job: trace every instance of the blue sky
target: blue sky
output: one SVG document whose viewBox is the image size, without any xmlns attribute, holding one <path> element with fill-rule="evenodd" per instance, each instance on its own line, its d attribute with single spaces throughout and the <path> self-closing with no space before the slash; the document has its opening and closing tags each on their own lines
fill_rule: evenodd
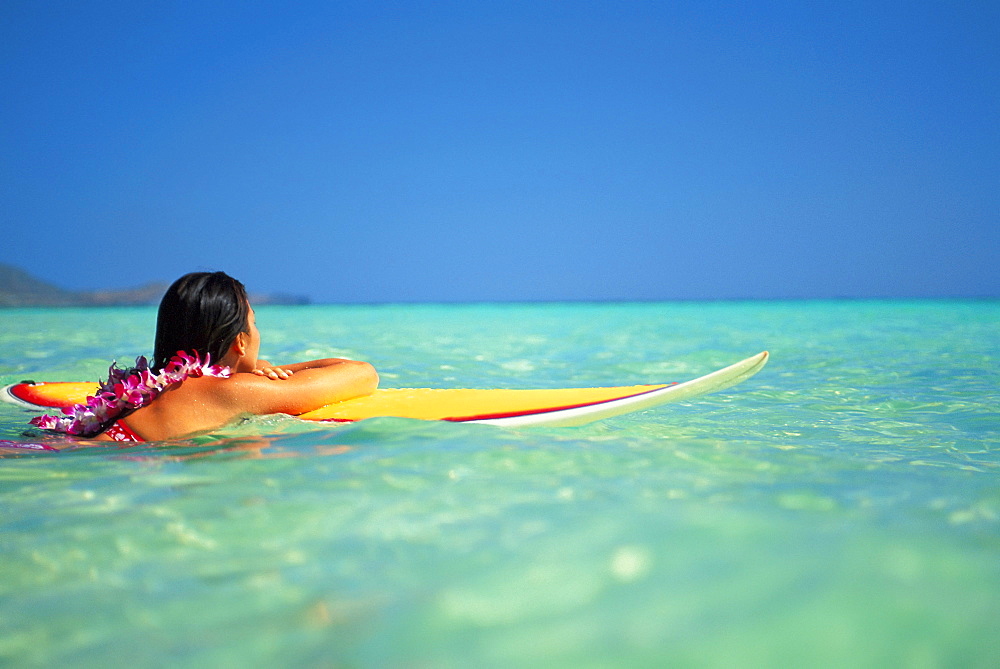
<svg viewBox="0 0 1000 669">
<path fill-rule="evenodd" d="M 70 289 L 125 287 L 201 269 L 224 269 L 254 290 L 307 294 L 317 301 L 596 300 L 1000 295 L 1000 2 L 544 2 L 45 2 L 9 0 L 0 7 L 0 219 L 4 228 L 0 259 Z"/>
</svg>

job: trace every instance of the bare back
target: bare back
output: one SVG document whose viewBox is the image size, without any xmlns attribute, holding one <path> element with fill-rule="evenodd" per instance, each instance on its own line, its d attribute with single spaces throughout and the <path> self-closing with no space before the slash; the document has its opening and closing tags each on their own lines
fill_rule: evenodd
<svg viewBox="0 0 1000 669">
<path fill-rule="evenodd" d="M 277 379 L 246 372 L 238 372 L 227 378 L 205 376 L 186 380 L 168 388 L 150 404 L 135 411 L 124 420 L 129 428 L 147 441 L 167 440 L 219 428 L 241 416 L 280 413 L 295 415 L 332 403 L 369 394 L 377 387 L 378 377 L 371 365 L 363 362 L 338 359 L 326 359 L 285 366 L 291 373 L 287 378 Z M 96 439 L 111 440 L 108 436 L 101 434 Z"/>
</svg>

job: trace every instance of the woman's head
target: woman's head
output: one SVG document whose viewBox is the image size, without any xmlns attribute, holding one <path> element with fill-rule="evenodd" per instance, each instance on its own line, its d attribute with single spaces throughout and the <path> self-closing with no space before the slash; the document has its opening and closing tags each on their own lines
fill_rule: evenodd
<svg viewBox="0 0 1000 669">
<path fill-rule="evenodd" d="M 208 353 L 215 364 L 221 362 L 241 333 L 249 335 L 251 331 L 250 308 L 245 288 L 242 283 L 222 272 L 198 272 L 184 275 L 170 286 L 160 303 L 154 348 L 153 369 L 157 371 L 163 368 L 177 351 L 198 352 L 203 358 Z"/>
</svg>

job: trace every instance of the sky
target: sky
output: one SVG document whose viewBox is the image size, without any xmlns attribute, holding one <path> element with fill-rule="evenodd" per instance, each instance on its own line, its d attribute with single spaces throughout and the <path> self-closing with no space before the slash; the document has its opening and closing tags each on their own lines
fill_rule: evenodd
<svg viewBox="0 0 1000 669">
<path fill-rule="evenodd" d="M 137 286 L 200 270 L 225 270 L 255 291 L 303 294 L 318 302 L 742 299 L 1000 296 L 1000 4 L 994 0 L 789 2 L 637 1 L 275 2 L 4 1 L 0 13 L 0 259 L 64 288 L 79 290 Z"/>
</svg>

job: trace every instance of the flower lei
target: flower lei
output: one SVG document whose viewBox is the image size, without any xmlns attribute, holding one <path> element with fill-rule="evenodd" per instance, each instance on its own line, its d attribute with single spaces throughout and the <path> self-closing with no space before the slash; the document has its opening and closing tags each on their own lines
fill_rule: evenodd
<svg viewBox="0 0 1000 669">
<path fill-rule="evenodd" d="M 108 380 L 102 383 L 95 395 L 87 397 L 86 402 L 61 409 L 64 417 L 46 415 L 33 418 L 30 423 L 36 427 L 81 437 L 92 437 L 101 433 L 123 415 L 148 404 L 166 388 L 187 378 L 204 376 L 229 377 L 231 373 L 229 367 L 218 365 L 210 365 L 210 355 L 206 355 L 203 363 L 196 351 L 193 355 L 179 350 L 158 374 L 152 374 L 146 357 L 138 356 L 135 367 L 119 370 L 115 361 L 109 368 Z"/>
</svg>

